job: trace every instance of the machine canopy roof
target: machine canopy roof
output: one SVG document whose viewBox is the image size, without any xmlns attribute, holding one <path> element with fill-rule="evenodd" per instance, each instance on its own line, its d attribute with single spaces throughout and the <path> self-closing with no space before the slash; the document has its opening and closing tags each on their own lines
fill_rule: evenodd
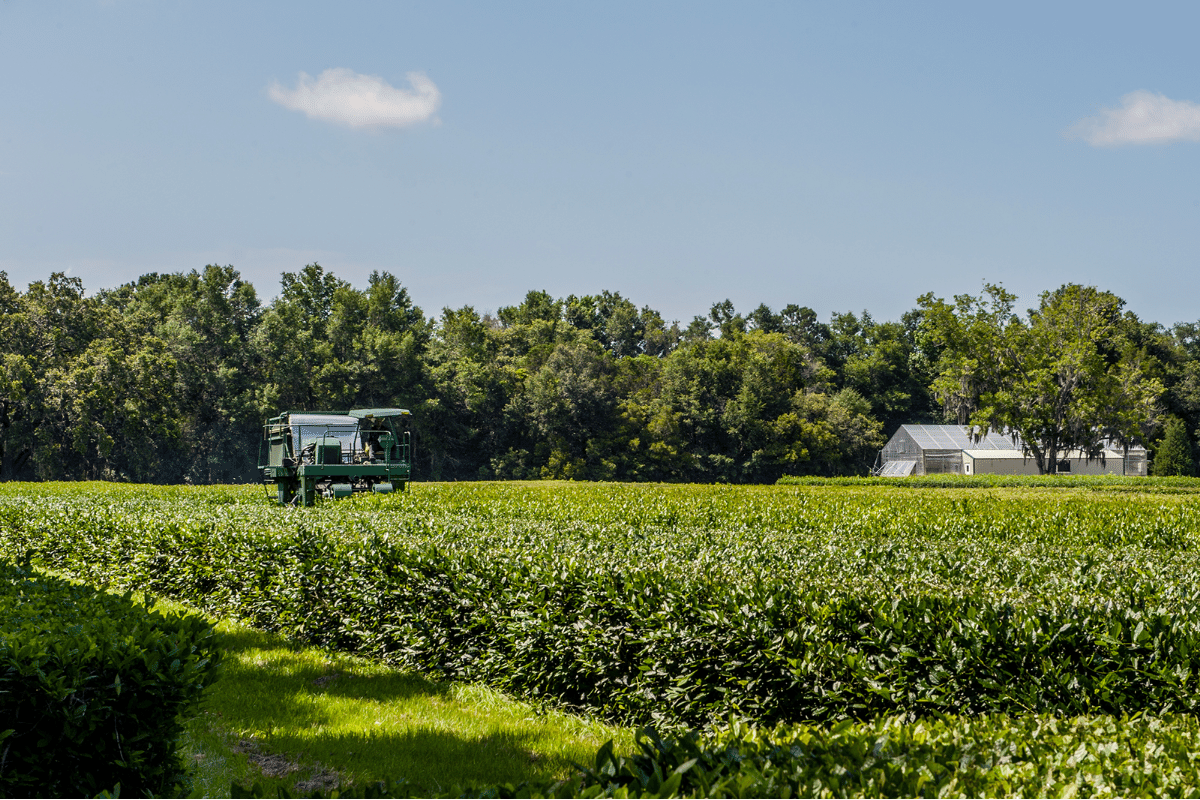
<svg viewBox="0 0 1200 800">
<path fill-rule="evenodd" d="M 406 416 L 410 415 L 409 410 L 397 408 L 375 408 L 371 409 L 353 409 L 348 412 L 349 416 L 358 419 L 369 417 L 382 418 L 398 416 Z"/>
<path fill-rule="evenodd" d="M 344 426 L 357 427 L 358 421 L 355 417 L 335 414 L 311 414 L 289 413 L 288 417 L 290 426 Z"/>
</svg>

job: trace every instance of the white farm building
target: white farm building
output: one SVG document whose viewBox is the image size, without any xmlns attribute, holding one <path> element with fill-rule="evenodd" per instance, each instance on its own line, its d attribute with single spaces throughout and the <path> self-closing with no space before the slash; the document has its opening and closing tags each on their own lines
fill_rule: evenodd
<svg viewBox="0 0 1200 800">
<path fill-rule="evenodd" d="M 991 433 L 976 442 L 962 425 L 902 425 L 880 452 L 874 474 L 887 477 L 900 477 L 931 474 L 964 474 L 1039 475 L 1036 460 L 1022 452 L 1020 440 L 1006 435 Z M 1106 448 L 1100 457 L 1089 460 L 1079 450 L 1061 454 L 1057 469 L 1059 474 L 1114 475 L 1147 475 L 1147 451 L 1140 447 L 1131 447 L 1126 451 L 1116 448 Z"/>
</svg>

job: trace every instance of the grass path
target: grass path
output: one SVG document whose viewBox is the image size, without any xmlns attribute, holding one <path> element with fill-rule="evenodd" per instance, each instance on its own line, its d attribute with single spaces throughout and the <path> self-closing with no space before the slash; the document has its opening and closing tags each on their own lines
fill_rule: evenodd
<svg viewBox="0 0 1200 800">
<path fill-rule="evenodd" d="M 406 779 L 416 786 L 447 789 L 455 785 L 507 783 L 568 776 L 573 762 L 590 764 L 598 747 L 611 738 L 620 750 L 632 750 L 632 731 L 522 703 L 482 686 L 438 683 L 370 661 L 309 647 L 229 621 L 217 622 L 226 652 L 223 675 L 210 690 L 198 716 L 188 724 L 183 750 L 193 769 L 193 797 L 228 797 L 231 783 L 262 782 L 269 790 L 280 785 L 293 792 L 387 779 Z M 163 610 L 195 610 L 163 600 L 156 605 Z"/>
</svg>

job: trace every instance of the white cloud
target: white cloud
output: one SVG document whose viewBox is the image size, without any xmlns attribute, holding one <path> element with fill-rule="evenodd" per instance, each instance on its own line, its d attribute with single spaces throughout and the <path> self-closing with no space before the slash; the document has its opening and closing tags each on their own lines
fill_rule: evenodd
<svg viewBox="0 0 1200 800">
<path fill-rule="evenodd" d="M 1177 101 L 1149 91 L 1140 90 L 1123 95 L 1121 108 L 1104 108 L 1098 115 L 1081 120 L 1068 130 L 1067 135 L 1076 138 L 1081 138 L 1094 146 L 1112 146 L 1128 144 L 1163 144 L 1180 141 L 1200 141 L 1200 104 L 1188 101 Z"/>
<path fill-rule="evenodd" d="M 296 89 L 287 89 L 274 82 L 267 88 L 270 98 L 284 107 L 305 113 L 310 118 L 330 121 L 356 128 L 406 127 L 434 119 L 441 102 L 440 90 L 428 77 L 419 72 L 410 72 L 406 76 L 413 89 L 397 89 L 378 76 L 358 74 L 347 68 L 334 68 L 323 71 L 315 80 L 305 73 L 300 72 Z"/>
</svg>

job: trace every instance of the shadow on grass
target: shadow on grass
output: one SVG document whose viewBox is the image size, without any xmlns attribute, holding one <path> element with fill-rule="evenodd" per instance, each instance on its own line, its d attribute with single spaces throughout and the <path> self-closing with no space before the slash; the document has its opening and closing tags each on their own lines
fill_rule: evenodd
<svg viewBox="0 0 1200 800">
<path fill-rule="evenodd" d="M 221 646 L 231 657 L 225 661 L 224 673 L 241 684 L 252 685 L 261 682 L 272 686 L 282 679 L 296 688 L 310 687 L 312 691 L 380 701 L 398 700 L 415 697 L 448 697 L 450 690 L 449 684 L 436 682 L 415 674 L 290 641 L 279 635 L 239 627 L 220 631 Z"/>
<path fill-rule="evenodd" d="M 350 733 L 303 736 L 276 734 L 258 742 L 262 752 L 283 754 L 297 762 L 296 772 L 273 778 L 262 778 L 294 790 L 295 786 L 322 773 L 336 775 L 343 785 L 405 779 L 415 788 L 443 791 L 455 786 L 480 786 L 564 777 L 571 769 L 570 759 L 544 758 L 533 749 L 536 736 L 511 732 L 467 737 L 448 731 L 425 728 L 391 733 Z"/>
<path fill-rule="evenodd" d="M 456 699 L 451 686 L 371 662 L 292 643 L 280 636 L 228 624 L 221 626 L 221 646 L 226 652 L 223 674 L 206 698 L 204 719 L 214 733 L 222 731 L 236 758 L 255 764 L 246 774 L 268 787 L 283 786 L 290 791 L 332 788 L 332 779 L 345 784 L 405 779 L 415 786 L 442 791 L 454 786 L 487 785 L 567 777 L 573 760 L 588 763 L 600 743 L 583 742 L 549 718 L 515 705 L 495 708 Z"/>
</svg>

